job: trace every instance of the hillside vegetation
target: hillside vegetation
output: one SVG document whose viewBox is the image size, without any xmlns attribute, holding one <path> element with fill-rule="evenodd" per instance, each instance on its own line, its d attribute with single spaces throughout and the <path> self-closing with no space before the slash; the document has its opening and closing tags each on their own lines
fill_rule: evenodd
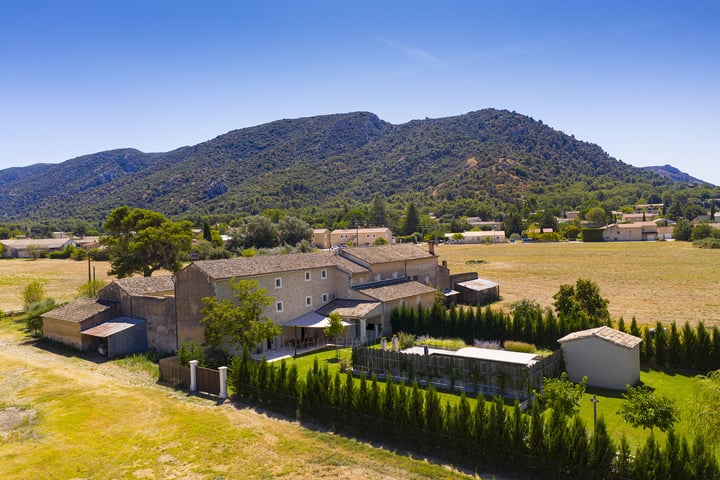
<svg viewBox="0 0 720 480">
<path fill-rule="evenodd" d="M 508 205 L 569 210 L 592 201 L 612 209 L 642 201 L 661 202 L 667 196 L 689 188 L 705 189 L 697 195 L 683 194 L 707 199 L 720 194 L 708 186 L 692 187 L 610 158 L 599 146 L 580 141 L 531 118 L 512 112 L 488 109 L 452 117 L 414 121 L 394 126 L 365 111 L 280 121 L 230 132 L 200 144 L 164 153 L 147 154 L 129 148 L 83 156 L 55 165 L 44 164 L 0 171 L 0 195 L 4 200 L 0 222 L 82 219 L 97 223 L 119 204 L 152 209 L 173 217 L 190 217 L 211 214 L 255 214 L 272 207 L 287 210 L 321 222 L 325 213 L 367 204 L 377 192 L 383 195 L 392 207 L 404 208 L 407 201 L 414 201 L 422 210 L 455 216 L 500 217 Z"/>
</svg>

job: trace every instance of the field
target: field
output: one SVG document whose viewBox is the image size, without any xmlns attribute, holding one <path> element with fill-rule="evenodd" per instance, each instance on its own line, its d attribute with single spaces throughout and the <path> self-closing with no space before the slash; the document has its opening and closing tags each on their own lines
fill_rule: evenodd
<svg viewBox="0 0 720 480">
<path fill-rule="evenodd" d="M 0 259 L 0 311 L 16 311 L 22 309 L 22 292 L 26 285 L 34 280 L 43 283 L 46 295 L 60 302 L 71 300 L 77 291 L 78 287 L 88 281 L 88 265 L 86 261 L 40 259 Z M 91 277 L 94 271 L 95 278 L 108 282 L 112 279 L 106 274 L 110 267 L 108 262 L 91 262 Z"/>
<path fill-rule="evenodd" d="M 188 394 L 158 385 L 152 376 L 141 370 L 124 368 L 124 362 L 82 358 L 69 351 L 25 342 L 12 318 L 0 318 L 0 440 L 0 462 L 3 479 L 41 478 L 45 479 L 88 478 L 97 479 L 219 479 L 258 478 L 395 479 L 468 478 L 460 472 L 320 430 L 305 429 L 297 423 L 278 418 L 251 407 Z"/>
<path fill-rule="evenodd" d="M 634 315 L 640 324 L 669 323 L 675 320 L 680 325 L 686 321 L 694 324 L 702 320 L 708 326 L 720 325 L 720 251 L 694 248 L 688 242 L 655 242 L 582 243 L 578 242 L 548 243 L 524 243 L 489 245 L 446 245 L 437 247 L 436 252 L 442 260 L 446 260 L 452 272 L 477 271 L 480 277 L 499 283 L 502 300 L 496 306 L 506 308 L 513 302 L 522 299 L 533 299 L 543 306 L 550 306 L 561 284 L 574 284 L 578 278 L 588 278 L 599 286 L 601 295 L 609 301 L 609 310 L 614 319 L 624 318 L 628 324 Z"/>
</svg>

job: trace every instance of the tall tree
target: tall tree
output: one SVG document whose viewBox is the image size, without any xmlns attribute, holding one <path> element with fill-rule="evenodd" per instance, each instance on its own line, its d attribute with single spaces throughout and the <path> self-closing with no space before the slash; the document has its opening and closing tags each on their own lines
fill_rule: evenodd
<svg viewBox="0 0 720 480">
<path fill-rule="evenodd" d="M 107 247 L 111 268 L 109 274 L 124 278 L 140 272 L 146 277 L 158 270 L 163 269 L 175 272 L 182 268 L 181 256 L 190 250 L 192 239 L 191 225 L 190 221 L 172 222 L 160 213 L 149 210 L 122 206 L 112 211 L 103 225 L 107 235 L 100 238 L 100 242 Z"/>
<path fill-rule="evenodd" d="M 278 245 L 278 234 L 276 225 L 267 216 L 261 215 L 257 215 L 248 219 L 245 229 L 245 236 L 242 242 L 246 248 L 252 247 L 261 248 L 272 248 Z"/>
<path fill-rule="evenodd" d="M 217 348 L 231 348 L 242 347 L 243 351 L 247 351 L 263 340 L 273 338 L 281 333 L 281 329 L 270 319 L 262 315 L 263 308 L 271 304 L 273 300 L 264 289 L 258 288 L 258 282 L 250 280 L 237 280 L 233 278 L 229 283 L 233 293 L 234 301 L 226 298 L 219 301 L 216 297 L 203 297 L 204 308 L 200 311 L 203 316 L 201 323 L 205 324 L 205 339 L 207 344 Z"/>
<path fill-rule="evenodd" d="M 388 222 L 387 219 L 386 206 L 385 202 L 383 198 L 380 194 L 375 194 L 370 207 L 370 211 L 369 220 L 372 226 L 380 227 L 381 226 L 387 226 Z"/>
<path fill-rule="evenodd" d="M 415 203 L 410 202 L 408 206 L 405 213 L 402 229 L 402 235 L 411 235 L 412 233 L 419 232 L 421 228 L 419 214 L 414 204 Z"/>
<path fill-rule="evenodd" d="M 309 225 L 303 220 L 293 216 L 287 216 L 279 220 L 278 229 L 281 242 L 288 245 L 292 246 L 296 245 L 304 240 L 309 242 L 312 241 L 312 234 L 313 232 Z"/>
</svg>

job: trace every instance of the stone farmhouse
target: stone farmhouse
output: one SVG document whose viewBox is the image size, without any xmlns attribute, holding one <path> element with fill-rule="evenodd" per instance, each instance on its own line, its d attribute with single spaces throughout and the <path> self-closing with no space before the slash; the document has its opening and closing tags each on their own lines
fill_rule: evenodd
<svg viewBox="0 0 720 480">
<path fill-rule="evenodd" d="M 253 279 L 275 299 L 273 303 L 262 313 L 283 328 L 282 334 L 258 349 L 281 348 L 300 342 L 305 345 L 322 340 L 325 317 L 334 311 L 340 314 L 346 324 L 346 339 L 362 342 L 391 333 L 390 318 L 392 310 L 402 304 L 430 307 L 434 301 L 436 290 L 450 281 L 448 268 L 438 265 L 436 256 L 412 243 L 361 248 L 353 248 L 276 256 L 264 256 L 195 262 L 176 274 L 176 294 L 178 337 L 179 342 L 190 340 L 203 341 L 204 327 L 200 322 L 203 297 L 231 298 L 230 279 Z"/>
<path fill-rule="evenodd" d="M 391 334 L 390 313 L 402 304 L 429 307 L 433 304 L 438 290 L 443 291 L 477 278 L 476 272 L 451 275 L 446 265 L 439 265 L 433 252 L 412 244 L 349 248 L 308 253 L 201 261 L 191 263 L 173 276 L 119 279 L 102 289 L 98 300 L 77 300 L 43 315 L 43 335 L 83 350 L 116 345 L 108 354 L 130 353 L 150 348 L 163 352 L 174 352 L 183 341 L 204 342 L 204 327 L 201 322 L 202 297 L 232 298 L 231 279 L 255 280 L 274 300 L 262 313 L 282 327 L 282 335 L 256 348 L 261 351 L 300 344 L 309 346 L 321 342 L 328 315 L 333 312 L 340 314 L 346 326 L 344 337 L 348 342 L 362 342 Z M 472 295 L 465 299 L 460 295 L 459 302 L 472 301 Z M 144 338 L 132 332 L 143 328 Z"/>
<path fill-rule="evenodd" d="M 378 238 L 382 238 L 389 244 L 394 243 L 394 238 L 390 229 L 386 227 L 378 227 L 376 228 L 338 229 L 332 231 L 328 229 L 317 229 L 313 230 L 313 243 L 317 248 L 326 249 L 347 245 L 360 246 L 371 246 Z"/>
</svg>

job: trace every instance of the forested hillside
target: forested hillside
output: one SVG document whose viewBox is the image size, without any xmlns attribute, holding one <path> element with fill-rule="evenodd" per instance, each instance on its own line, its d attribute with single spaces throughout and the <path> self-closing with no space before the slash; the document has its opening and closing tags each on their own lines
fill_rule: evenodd
<svg viewBox="0 0 720 480">
<path fill-rule="evenodd" d="M 563 211 L 596 202 L 609 209 L 641 202 L 670 202 L 679 192 L 694 188 L 704 189 L 699 197 L 720 196 L 717 190 L 707 186 L 693 187 L 624 163 L 607 155 L 599 146 L 578 140 L 531 118 L 512 112 L 488 109 L 453 117 L 413 121 L 395 126 L 366 111 L 278 121 L 246 129 L 235 130 L 203 143 L 169 152 L 149 154 L 130 149 L 116 150 L 83 156 L 55 165 L 44 164 L 0 171 L 0 222 L 87 220 L 96 224 L 118 205 L 149 208 L 177 218 L 221 214 L 256 214 L 270 208 L 292 211 L 316 224 L 328 222 L 350 209 L 367 205 L 376 193 L 384 197 L 391 209 L 401 210 L 410 200 L 425 212 L 432 211 L 439 215 L 501 218 L 509 207 Z M 698 193 L 681 193 L 686 201 Z"/>
</svg>

